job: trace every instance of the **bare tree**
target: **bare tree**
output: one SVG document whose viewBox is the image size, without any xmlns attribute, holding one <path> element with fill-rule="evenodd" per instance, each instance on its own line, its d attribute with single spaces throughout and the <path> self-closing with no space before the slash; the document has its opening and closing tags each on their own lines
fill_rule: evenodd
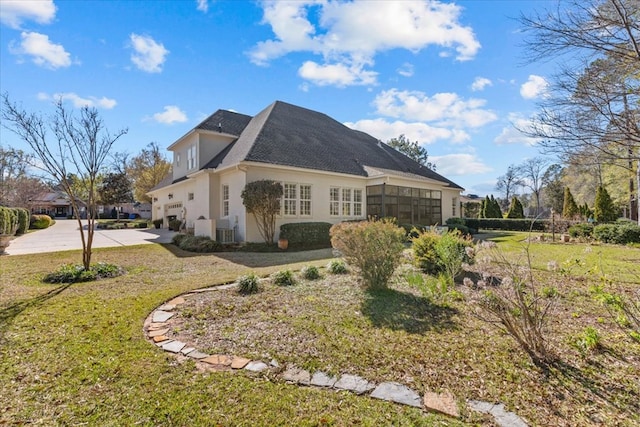
<svg viewBox="0 0 640 427">
<path fill-rule="evenodd" d="M 517 167 L 518 174 L 522 177 L 523 185 L 531 190 L 534 196 L 536 205 L 536 216 L 540 214 L 540 207 L 541 209 L 540 199 L 543 183 L 543 177 L 549 163 L 547 159 L 543 157 L 535 157 L 524 161 L 524 162 Z"/>
<path fill-rule="evenodd" d="M 557 9 L 546 13 L 520 17 L 530 36 L 526 43 L 529 60 L 534 61 L 562 57 L 564 66 L 554 78 L 550 95 L 541 102 L 540 111 L 530 128 L 520 129 L 527 135 L 539 138 L 541 147 L 546 151 L 555 153 L 567 158 L 584 153 L 599 153 L 598 159 L 608 163 L 624 160 L 624 167 L 635 173 L 636 179 L 635 186 L 632 178 L 628 181 L 630 210 L 636 212 L 640 220 L 640 206 L 637 202 L 640 183 L 640 128 L 640 2 L 636 0 L 570 0 L 559 4 Z"/>
<path fill-rule="evenodd" d="M 78 222 L 83 249 L 82 259 L 85 270 L 90 269 L 95 220 L 98 200 L 97 183 L 100 171 L 114 143 L 123 135 L 127 133 L 126 129 L 120 130 L 113 135 L 108 132 L 95 108 L 83 107 L 77 115 L 64 107 L 61 99 L 56 102 L 54 115 L 46 118 L 39 114 L 28 112 L 9 100 L 8 94 L 4 93 L 2 115 L 5 127 L 15 133 L 30 146 L 39 162 L 36 166 L 52 177 L 52 181 L 59 183 L 68 196 Z M 83 203 L 87 210 L 87 227 L 85 231 L 80 213 Z M 80 179 L 70 179 L 75 176 Z"/>
<path fill-rule="evenodd" d="M 503 199 L 502 209 L 506 210 L 509 206 L 512 196 L 516 194 L 517 188 L 523 186 L 523 181 L 518 172 L 518 168 L 514 165 L 510 165 L 504 175 L 498 177 L 495 189 L 500 192 L 500 194 L 504 196 Z"/>
</svg>

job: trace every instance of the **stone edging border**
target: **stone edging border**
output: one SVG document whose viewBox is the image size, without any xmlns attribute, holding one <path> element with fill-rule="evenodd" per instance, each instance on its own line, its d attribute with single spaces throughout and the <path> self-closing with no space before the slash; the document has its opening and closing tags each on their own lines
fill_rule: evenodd
<svg viewBox="0 0 640 427">
<path fill-rule="evenodd" d="M 370 397 L 415 407 L 431 412 L 440 413 L 456 418 L 461 416 L 453 394 L 447 392 L 443 393 L 426 392 L 422 397 L 415 391 L 405 385 L 395 382 L 385 382 L 376 384 L 356 375 L 344 374 L 339 377 L 333 377 L 321 371 L 313 373 L 289 365 L 286 370 L 278 374 L 279 378 L 286 382 L 303 386 L 310 386 L 349 391 L 358 395 L 369 395 Z M 280 365 L 274 360 L 267 363 L 233 355 L 206 354 L 183 342 L 171 339 L 168 335 L 171 329 L 170 319 L 176 314 L 175 309 L 186 301 L 184 297 L 203 292 L 228 289 L 237 286 L 235 282 L 230 284 L 195 290 L 174 298 L 155 309 L 144 322 L 143 330 L 148 340 L 164 350 L 177 356 L 188 357 L 194 360 L 202 370 L 225 371 L 245 370 L 255 372 L 280 369 Z M 527 423 L 513 412 L 506 411 L 503 404 L 472 400 L 467 400 L 466 404 L 469 409 L 478 412 L 492 415 L 497 425 L 501 427 L 528 427 Z"/>
</svg>

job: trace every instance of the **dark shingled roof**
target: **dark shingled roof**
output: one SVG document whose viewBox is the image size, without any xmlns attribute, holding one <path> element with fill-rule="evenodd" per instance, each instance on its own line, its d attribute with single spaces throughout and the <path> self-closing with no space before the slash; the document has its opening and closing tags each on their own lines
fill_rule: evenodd
<svg viewBox="0 0 640 427">
<path fill-rule="evenodd" d="M 369 176 L 366 167 L 399 172 L 406 176 L 418 176 L 442 182 L 453 188 L 462 189 L 460 186 L 415 161 L 364 132 L 353 130 L 324 114 L 280 101 L 276 101 L 252 118 L 220 109 L 196 128 L 218 131 L 218 124 L 222 123 L 222 132 L 240 136 L 232 143 L 205 165 L 204 169 L 230 166 L 243 161 L 248 161 L 319 170 L 362 176 Z"/>
<path fill-rule="evenodd" d="M 239 136 L 246 126 L 251 121 L 252 117 L 250 116 L 225 110 L 218 110 L 198 125 L 195 127 L 198 129 L 221 132 L 224 133 Z"/>
</svg>

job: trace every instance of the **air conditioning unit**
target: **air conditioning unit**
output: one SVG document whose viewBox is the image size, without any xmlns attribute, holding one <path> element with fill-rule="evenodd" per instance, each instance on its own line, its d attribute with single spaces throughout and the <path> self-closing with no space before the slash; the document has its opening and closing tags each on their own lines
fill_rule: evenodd
<svg viewBox="0 0 640 427">
<path fill-rule="evenodd" d="M 217 241 L 224 244 L 225 243 L 234 243 L 235 241 L 235 236 L 234 229 L 221 228 L 217 228 L 216 231 L 216 241 Z"/>
</svg>

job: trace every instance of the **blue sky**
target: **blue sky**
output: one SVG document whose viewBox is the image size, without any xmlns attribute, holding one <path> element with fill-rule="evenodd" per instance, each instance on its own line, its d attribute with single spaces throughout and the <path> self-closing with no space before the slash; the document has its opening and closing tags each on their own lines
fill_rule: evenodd
<svg viewBox="0 0 640 427">
<path fill-rule="evenodd" d="M 152 141 L 165 148 L 210 114 L 221 108 L 254 115 L 277 99 L 322 112 L 352 127 L 385 141 L 402 134 L 425 146 L 438 171 L 476 195 L 494 192 L 495 179 L 504 173 L 508 166 L 539 154 L 535 142 L 520 135 L 511 124 L 525 125 L 544 93 L 555 65 L 548 63 L 524 64 L 523 35 L 516 17 L 555 5 L 546 1 L 323 1 L 272 2 L 268 1 L 74 1 L 0 0 L 0 89 L 29 110 L 50 114 L 53 100 L 60 97 L 74 109 L 87 104 L 98 108 L 109 130 L 127 127 L 130 132 L 119 141 L 113 150 L 135 154 Z M 5 129 L 1 129 L 2 145 L 25 149 L 25 145 Z"/>
</svg>

